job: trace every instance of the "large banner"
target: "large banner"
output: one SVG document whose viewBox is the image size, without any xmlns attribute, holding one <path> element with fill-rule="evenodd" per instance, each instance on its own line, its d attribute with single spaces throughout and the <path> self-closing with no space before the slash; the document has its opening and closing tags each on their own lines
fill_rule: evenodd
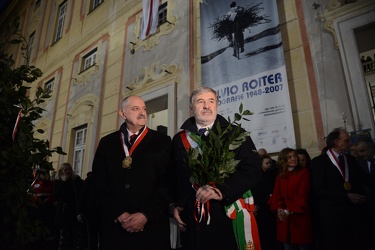
<svg viewBox="0 0 375 250">
<path fill-rule="evenodd" d="M 229 117 L 233 120 L 234 113 L 237 112 L 241 103 L 247 109 L 255 114 L 248 117 L 250 122 L 242 121 L 242 127 L 251 132 L 251 136 L 257 148 L 264 148 L 270 153 L 275 153 L 286 147 L 295 148 L 296 146 L 287 78 L 277 8 L 276 0 L 265 0 L 261 1 L 247 0 L 240 0 L 235 2 L 224 0 L 204 0 L 201 4 L 201 49 L 202 85 L 212 87 L 219 93 L 219 113 L 225 117 Z"/>
</svg>

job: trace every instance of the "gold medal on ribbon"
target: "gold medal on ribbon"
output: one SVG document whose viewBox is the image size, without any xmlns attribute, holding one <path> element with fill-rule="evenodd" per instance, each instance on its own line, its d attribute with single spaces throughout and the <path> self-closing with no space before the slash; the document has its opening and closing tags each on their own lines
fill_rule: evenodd
<svg viewBox="0 0 375 250">
<path fill-rule="evenodd" d="M 350 182 L 346 181 L 344 183 L 344 189 L 348 191 L 352 190 L 351 189 L 351 185 Z"/>
<path fill-rule="evenodd" d="M 132 157 L 130 156 L 126 156 L 122 162 L 122 167 L 126 169 L 130 168 L 132 161 Z"/>
</svg>

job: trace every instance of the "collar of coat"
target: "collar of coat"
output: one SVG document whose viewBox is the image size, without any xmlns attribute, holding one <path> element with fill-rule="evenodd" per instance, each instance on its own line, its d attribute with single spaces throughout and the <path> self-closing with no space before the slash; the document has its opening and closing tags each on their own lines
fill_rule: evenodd
<svg viewBox="0 0 375 250">
<path fill-rule="evenodd" d="M 197 129 L 195 117 L 190 117 L 189 119 L 184 122 L 180 128 L 186 130 L 188 130 L 192 132 L 197 132 Z M 228 127 L 229 123 L 224 117 L 218 114 L 213 125 L 212 129 L 215 131 L 216 131 L 216 127 L 218 122 L 220 122 L 220 126 L 223 128 L 224 128 Z"/>
</svg>

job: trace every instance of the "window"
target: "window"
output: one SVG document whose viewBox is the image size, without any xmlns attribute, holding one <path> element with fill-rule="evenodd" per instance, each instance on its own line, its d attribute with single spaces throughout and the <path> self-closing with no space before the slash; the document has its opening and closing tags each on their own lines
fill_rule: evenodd
<svg viewBox="0 0 375 250">
<path fill-rule="evenodd" d="M 85 148 L 87 128 L 87 127 L 86 125 L 75 129 L 74 147 L 73 170 L 76 174 L 80 175 L 82 171 L 84 158 Z"/>
<path fill-rule="evenodd" d="M 56 28 L 56 30 L 54 42 L 58 41 L 62 36 L 63 33 L 63 29 L 65 17 L 67 6 L 67 1 L 65 1 L 59 6 L 58 13 L 58 18 Z"/>
<path fill-rule="evenodd" d="M 29 48 L 28 48 L 30 53 L 28 54 L 31 54 L 31 51 L 33 47 L 34 43 L 35 35 L 35 30 L 29 37 Z"/>
<path fill-rule="evenodd" d="M 158 15 L 158 26 L 159 26 L 165 23 L 166 21 L 167 23 L 167 6 L 168 2 L 166 2 L 164 3 L 159 6 Z"/>
<path fill-rule="evenodd" d="M 34 7 L 34 12 L 39 8 L 41 4 L 41 0 L 36 0 Z"/>
<path fill-rule="evenodd" d="M 29 37 L 27 52 L 26 59 L 26 65 L 30 64 L 29 63 L 29 59 L 30 61 L 32 51 L 34 46 L 35 34 L 35 30 Z"/>
<path fill-rule="evenodd" d="M 53 91 L 54 79 L 54 78 L 45 83 L 44 88 L 45 91 L 51 92 Z"/>
<path fill-rule="evenodd" d="M 102 3 L 103 3 L 103 0 L 91 0 L 90 9 L 90 11 L 95 9 L 96 8 Z"/>
<path fill-rule="evenodd" d="M 95 49 L 91 51 L 83 57 L 82 62 L 82 70 L 80 71 L 83 71 L 89 68 L 94 65 L 95 65 L 96 61 L 97 52 L 97 48 L 95 48 Z"/>
</svg>

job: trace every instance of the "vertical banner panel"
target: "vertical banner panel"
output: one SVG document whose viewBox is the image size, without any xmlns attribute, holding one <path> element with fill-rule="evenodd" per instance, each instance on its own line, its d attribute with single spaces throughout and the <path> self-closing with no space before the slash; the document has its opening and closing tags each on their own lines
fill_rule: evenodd
<svg viewBox="0 0 375 250">
<path fill-rule="evenodd" d="M 243 0 L 234 2 L 222 0 L 205 0 L 200 4 L 201 18 L 201 45 L 202 85 L 211 87 L 217 91 L 220 100 L 218 112 L 225 117 L 233 117 L 241 103 L 254 114 L 248 117 L 251 122 L 243 121 L 242 126 L 247 130 L 251 132 L 251 136 L 257 148 L 264 148 L 270 153 L 278 152 L 285 147 L 296 148 L 293 122 L 283 50 L 276 0 L 266 1 Z"/>
</svg>

